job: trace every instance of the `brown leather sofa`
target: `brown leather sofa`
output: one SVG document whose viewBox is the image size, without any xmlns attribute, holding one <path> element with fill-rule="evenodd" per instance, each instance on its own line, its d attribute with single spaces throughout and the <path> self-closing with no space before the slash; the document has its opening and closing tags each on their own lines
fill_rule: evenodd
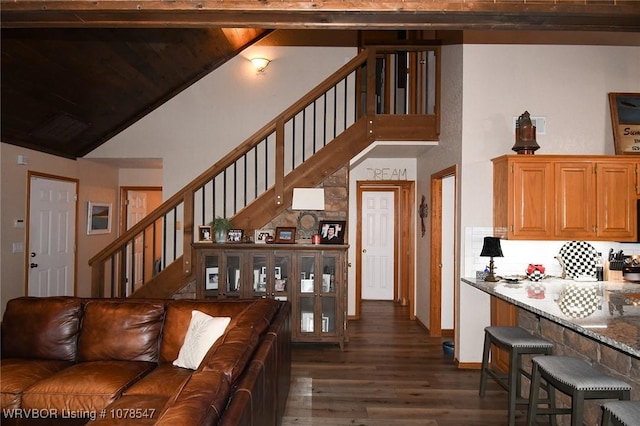
<svg viewBox="0 0 640 426">
<path fill-rule="evenodd" d="M 89 299 L 70 297 L 35 298 L 25 297 L 9 301 L 2 322 L 0 388 L 3 424 L 90 424 L 98 426 L 127 424 L 146 425 L 234 425 L 263 426 L 280 424 L 289 390 L 291 354 L 290 303 L 267 299 L 249 300 L 179 300 Z M 231 321 L 225 332 L 209 350 L 197 369 L 193 370 L 173 366 L 183 344 L 193 309 L 212 316 L 230 317 Z"/>
</svg>

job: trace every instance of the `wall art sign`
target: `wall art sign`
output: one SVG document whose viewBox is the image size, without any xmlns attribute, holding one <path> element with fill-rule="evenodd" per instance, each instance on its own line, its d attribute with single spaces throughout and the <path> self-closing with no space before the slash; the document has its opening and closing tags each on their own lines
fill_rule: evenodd
<svg viewBox="0 0 640 426">
<path fill-rule="evenodd" d="M 609 93 L 609 99 L 615 148 L 615 154 L 640 154 L 640 93 Z"/>
</svg>

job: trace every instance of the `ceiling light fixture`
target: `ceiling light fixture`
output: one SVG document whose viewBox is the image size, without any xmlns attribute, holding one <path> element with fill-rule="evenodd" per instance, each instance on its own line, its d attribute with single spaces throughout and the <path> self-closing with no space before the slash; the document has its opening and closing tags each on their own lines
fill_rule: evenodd
<svg viewBox="0 0 640 426">
<path fill-rule="evenodd" d="M 255 68 L 257 73 L 263 73 L 265 69 L 269 64 L 271 61 L 270 59 L 260 57 L 249 59 Z"/>
</svg>

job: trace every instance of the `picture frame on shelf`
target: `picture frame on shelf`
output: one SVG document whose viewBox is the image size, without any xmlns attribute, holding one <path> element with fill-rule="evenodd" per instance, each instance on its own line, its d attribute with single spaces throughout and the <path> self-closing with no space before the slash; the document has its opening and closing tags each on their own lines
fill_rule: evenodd
<svg viewBox="0 0 640 426">
<path fill-rule="evenodd" d="M 275 267 L 274 268 L 274 278 L 277 279 L 281 279 L 281 267 L 277 266 Z"/>
<path fill-rule="evenodd" d="M 344 240 L 346 233 L 346 221 L 333 220 L 329 221 L 320 221 L 319 226 L 318 233 L 321 237 L 320 244 L 344 244 Z"/>
<path fill-rule="evenodd" d="M 640 155 L 640 93 L 609 93 L 609 103 L 610 107 L 615 150 L 616 155 Z"/>
<path fill-rule="evenodd" d="M 243 233 L 245 232 L 241 229 L 230 229 L 227 233 L 227 242 L 230 243 L 241 243 L 243 238 Z"/>
<path fill-rule="evenodd" d="M 263 229 L 255 230 L 254 237 L 254 243 L 259 244 L 266 244 L 269 238 L 273 239 L 275 235 L 275 231 L 274 229 L 266 228 L 268 229 Z"/>
<path fill-rule="evenodd" d="M 112 203 L 102 203 L 89 201 L 87 208 L 87 235 L 106 234 L 111 233 L 112 207 Z"/>
<path fill-rule="evenodd" d="M 206 273 L 205 280 L 205 290 L 218 290 L 219 286 L 219 272 L 218 267 L 207 267 L 205 273 Z"/>
<path fill-rule="evenodd" d="M 314 280 L 312 279 L 304 279 L 302 280 L 301 281 L 301 285 L 300 289 L 301 293 L 313 293 L 314 289 Z"/>
<path fill-rule="evenodd" d="M 296 227 L 277 227 L 275 235 L 275 243 L 284 244 L 291 244 L 295 243 Z"/>
<path fill-rule="evenodd" d="M 198 242 L 211 242 L 212 240 L 212 233 L 211 226 L 199 226 L 198 229 Z"/>
</svg>

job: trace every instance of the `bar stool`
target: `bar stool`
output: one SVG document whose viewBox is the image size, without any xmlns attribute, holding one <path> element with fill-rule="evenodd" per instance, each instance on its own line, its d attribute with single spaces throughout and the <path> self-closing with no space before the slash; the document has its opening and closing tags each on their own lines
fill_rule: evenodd
<svg viewBox="0 0 640 426">
<path fill-rule="evenodd" d="M 555 421 L 556 414 L 571 414 L 571 426 L 582 426 L 584 402 L 585 399 L 609 399 L 630 400 L 631 385 L 600 372 L 583 361 L 577 358 L 565 356 L 545 356 L 532 358 L 533 365 L 527 422 L 527 426 L 533 426 L 536 415 L 550 415 L 551 422 Z M 539 410 L 537 406 L 541 379 L 546 380 L 548 387 L 547 391 L 552 402 L 549 409 Z M 553 401 L 555 397 L 554 389 L 557 389 L 571 397 L 571 408 L 555 408 Z"/>
<path fill-rule="evenodd" d="M 522 374 L 530 379 L 530 374 L 522 368 L 522 355 L 529 354 L 551 354 L 553 349 L 553 343 L 542 338 L 533 335 L 521 327 L 507 326 L 490 326 L 485 328 L 484 346 L 479 395 L 484 396 L 488 375 L 508 392 L 508 425 L 513 426 L 515 422 L 515 414 L 516 404 L 528 404 L 528 399 L 522 398 L 521 389 Z M 507 375 L 500 374 L 492 370 L 489 366 L 489 361 L 491 345 L 494 345 L 505 350 L 509 353 L 509 370 Z"/>
<path fill-rule="evenodd" d="M 636 426 L 640 424 L 640 401 L 614 401 L 605 403 L 602 406 L 603 411 L 602 426 Z"/>
</svg>

